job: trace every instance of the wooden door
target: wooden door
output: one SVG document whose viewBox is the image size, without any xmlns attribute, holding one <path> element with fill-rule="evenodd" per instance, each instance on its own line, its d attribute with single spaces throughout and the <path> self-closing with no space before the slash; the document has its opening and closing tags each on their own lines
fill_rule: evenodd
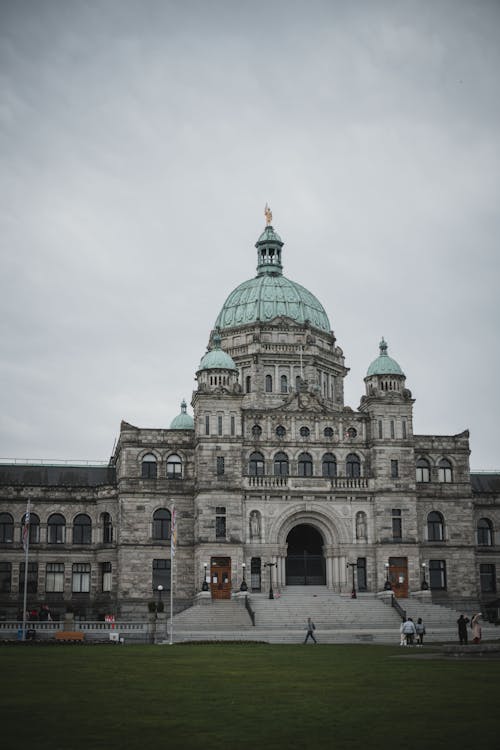
<svg viewBox="0 0 500 750">
<path fill-rule="evenodd" d="M 211 557 L 210 578 L 211 595 L 213 599 L 231 599 L 231 558 L 225 557 Z"/>
<path fill-rule="evenodd" d="M 398 598 L 408 598 L 408 562 L 406 557 L 404 558 L 389 558 L 389 579 L 394 595 Z"/>
</svg>

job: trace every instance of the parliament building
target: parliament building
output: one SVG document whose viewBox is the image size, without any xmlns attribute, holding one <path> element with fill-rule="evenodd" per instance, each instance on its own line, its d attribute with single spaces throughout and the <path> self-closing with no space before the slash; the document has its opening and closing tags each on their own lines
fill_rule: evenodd
<svg viewBox="0 0 500 750">
<path fill-rule="evenodd" d="M 47 604 L 55 616 L 70 610 L 89 620 L 111 615 L 135 620 L 145 616 L 161 585 L 166 597 L 172 582 L 175 612 L 192 605 L 203 588 L 215 599 L 230 598 L 243 589 L 249 593 L 309 584 L 348 595 L 351 589 L 374 594 L 390 586 L 398 598 L 428 589 L 434 602 L 484 611 L 497 600 L 497 575 L 500 565 L 500 475 L 469 472 L 469 431 L 453 435 L 414 434 L 411 382 L 383 339 L 367 355 L 367 369 L 357 409 L 344 404 L 344 380 L 349 371 L 324 307 L 312 293 L 283 275 L 283 241 L 273 227 L 269 211 L 266 226 L 257 241 L 257 274 L 230 292 L 213 324 L 206 351 L 197 367 L 191 414 L 185 401 L 169 426 L 139 427 L 123 420 L 112 458 L 99 466 L 6 461 L 0 465 L 0 618 L 14 619 L 22 607 L 26 575 L 29 609 Z M 28 558 L 23 547 L 23 520 L 30 500 Z M 171 555 L 172 517 L 175 508 L 175 559 Z"/>
</svg>

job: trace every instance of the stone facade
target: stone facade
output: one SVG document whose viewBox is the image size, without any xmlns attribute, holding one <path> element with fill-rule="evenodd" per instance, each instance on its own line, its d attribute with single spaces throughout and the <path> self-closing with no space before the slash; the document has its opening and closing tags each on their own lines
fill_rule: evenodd
<svg viewBox="0 0 500 750">
<path fill-rule="evenodd" d="M 15 616 L 23 603 L 21 568 L 26 557 L 22 542 L 22 521 L 29 497 L 33 522 L 28 559 L 32 569 L 28 593 L 29 609 L 46 601 L 56 614 L 70 608 L 91 619 L 109 613 L 124 617 L 144 617 L 148 603 L 169 596 L 171 554 L 170 523 L 175 508 L 177 540 L 174 570 L 174 606 L 177 611 L 191 604 L 205 585 L 214 597 L 228 597 L 244 588 L 264 591 L 307 582 L 348 594 L 353 589 L 376 593 L 390 583 L 397 596 L 408 596 L 429 585 L 433 600 L 475 607 L 480 600 L 483 606 L 496 599 L 496 577 L 500 562 L 500 476 L 470 474 L 468 431 L 451 436 L 413 434 L 413 399 L 400 366 L 387 355 L 387 345 L 382 341 L 380 357 L 370 366 L 358 410 L 345 406 L 343 381 L 348 371 L 333 332 L 325 330 L 326 314 L 320 310 L 317 325 L 300 314 L 301 294 L 314 314 L 321 307 L 311 294 L 291 282 L 284 288 L 281 275 L 281 242 L 275 233 L 263 234 L 257 244 L 260 274 L 268 274 L 260 311 L 269 310 L 268 319 L 254 319 L 248 312 L 250 281 L 245 289 L 245 313 L 239 321 L 238 295 L 232 294 L 230 316 L 222 310 L 197 374 L 197 388 L 192 396 L 193 421 L 182 429 L 141 429 L 124 422 L 108 468 L 0 465 L 0 616 Z M 62 515 L 65 529 L 54 532 L 54 514 Z M 279 249 L 280 266 L 272 269 L 273 249 Z M 89 532 L 76 527 L 80 523 L 91 527 Z M 273 278 L 279 278 L 281 286 L 272 287 Z M 52 572 L 54 563 L 64 572 Z"/>
</svg>

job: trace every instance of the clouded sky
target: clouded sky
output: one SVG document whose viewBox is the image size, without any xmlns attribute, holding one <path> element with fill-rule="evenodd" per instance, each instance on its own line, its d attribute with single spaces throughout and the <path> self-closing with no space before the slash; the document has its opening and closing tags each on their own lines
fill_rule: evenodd
<svg viewBox="0 0 500 750">
<path fill-rule="evenodd" d="M 190 402 L 195 374 L 216 318 L 229 292 L 256 272 L 255 242 L 264 226 L 264 204 L 270 202 L 276 228 L 284 241 L 284 274 L 312 291 L 324 305 L 349 369 L 345 403 L 356 409 L 364 389 L 363 379 L 383 334 L 414 395 L 414 429 L 423 434 L 452 434 L 471 429 L 472 469 L 500 469 L 499 347 L 500 125 L 500 3 L 494 0 L 390 0 L 347 2 L 307 0 L 0 0 L 0 325 L 0 457 L 108 460 L 122 419 L 142 427 L 168 427 L 184 397 Z"/>
</svg>

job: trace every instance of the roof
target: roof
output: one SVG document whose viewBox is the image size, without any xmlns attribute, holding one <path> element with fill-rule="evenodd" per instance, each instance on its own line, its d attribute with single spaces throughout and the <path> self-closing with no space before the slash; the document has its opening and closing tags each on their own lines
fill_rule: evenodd
<svg viewBox="0 0 500 750">
<path fill-rule="evenodd" d="M 388 346 L 383 337 L 379 345 L 380 353 L 379 355 L 370 365 L 367 372 L 367 377 L 374 375 L 394 375 L 405 376 L 401 368 L 397 362 L 387 354 Z"/>
<path fill-rule="evenodd" d="M 472 489 L 474 493 L 500 494 L 500 473 L 472 473 L 470 474 Z"/>
<path fill-rule="evenodd" d="M 215 334 L 213 338 L 214 346 L 210 351 L 205 354 L 200 363 L 199 370 L 215 369 L 224 370 L 237 370 L 236 366 L 231 356 L 221 349 L 221 338 L 219 334 Z"/>
<path fill-rule="evenodd" d="M 192 416 L 187 414 L 187 405 L 184 399 L 181 403 L 181 413 L 175 417 L 172 421 L 170 425 L 170 429 L 194 430 L 194 420 Z"/>
<path fill-rule="evenodd" d="M 116 484 L 116 472 L 114 467 L 108 465 L 102 466 L 39 465 L 17 464 L 0 464 L 0 486 L 14 485 L 41 486 L 58 486 L 89 487 Z"/>
</svg>

